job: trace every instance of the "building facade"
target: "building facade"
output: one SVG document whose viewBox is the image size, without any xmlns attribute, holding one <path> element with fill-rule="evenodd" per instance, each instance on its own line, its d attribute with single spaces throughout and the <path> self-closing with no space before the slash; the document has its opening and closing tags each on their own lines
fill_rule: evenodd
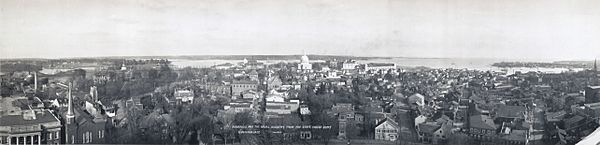
<svg viewBox="0 0 600 145">
<path fill-rule="evenodd" d="M 378 140 L 395 141 L 398 139 L 400 130 L 400 126 L 394 120 L 387 118 L 386 118 L 378 124 L 376 125 L 375 130 L 375 139 Z"/>
<path fill-rule="evenodd" d="M 231 84 L 231 92 L 232 96 L 241 96 L 241 93 L 247 90 L 257 90 L 258 88 L 258 82 L 254 81 L 233 81 Z"/>
<path fill-rule="evenodd" d="M 193 103 L 194 99 L 194 92 L 192 90 L 186 89 L 182 89 L 184 90 L 175 90 L 174 94 L 176 101 L 177 104 L 189 103 Z"/>
<path fill-rule="evenodd" d="M 299 65 L 298 63 L 298 70 L 303 71 L 311 71 L 312 69 L 312 64 L 310 64 L 309 59 L 307 55 L 303 55 L 301 58 L 301 61 Z"/>
<path fill-rule="evenodd" d="M 47 110 L 40 110 L 38 111 L 28 110 L 17 114 L 4 115 L 0 117 L 0 144 L 9 144 L 7 145 L 16 144 L 39 144 L 60 144 L 61 137 L 60 134 L 62 126 L 59 119 L 53 114 Z"/>
</svg>

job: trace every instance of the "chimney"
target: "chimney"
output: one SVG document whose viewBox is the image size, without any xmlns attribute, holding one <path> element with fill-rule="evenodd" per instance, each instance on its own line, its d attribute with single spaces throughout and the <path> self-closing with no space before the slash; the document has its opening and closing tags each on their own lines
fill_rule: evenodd
<svg viewBox="0 0 600 145">
<path fill-rule="evenodd" d="M 97 102 L 99 100 L 98 95 L 97 88 L 96 86 L 92 86 L 91 88 L 90 86 L 90 96 L 92 97 L 93 101 L 93 102 Z"/>
<path fill-rule="evenodd" d="M 34 72 L 34 92 L 37 93 L 38 85 L 37 72 L 38 71 Z"/>
<path fill-rule="evenodd" d="M 74 115 L 72 105 L 73 104 L 72 99 L 72 82 L 69 82 L 68 87 L 68 111 L 66 115 L 67 119 L 67 124 L 71 124 L 72 123 L 74 119 Z"/>
</svg>

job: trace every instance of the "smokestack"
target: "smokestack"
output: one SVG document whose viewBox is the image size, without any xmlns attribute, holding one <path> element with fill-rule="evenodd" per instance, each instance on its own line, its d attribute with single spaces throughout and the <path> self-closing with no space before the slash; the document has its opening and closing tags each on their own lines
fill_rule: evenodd
<svg viewBox="0 0 600 145">
<path fill-rule="evenodd" d="M 90 94 L 94 102 L 97 102 L 99 98 L 98 97 L 97 87 L 96 86 L 92 86 L 91 88 L 90 86 Z"/>
<path fill-rule="evenodd" d="M 37 93 L 38 85 L 37 72 L 38 71 L 34 72 L 34 92 Z"/>
<path fill-rule="evenodd" d="M 67 124 L 71 124 L 73 120 L 74 116 L 72 105 L 73 104 L 72 99 L 72 82 L 69 82 L 68 87 L 68 111 L 66 115 L 67 119 Z"/>
</svg>

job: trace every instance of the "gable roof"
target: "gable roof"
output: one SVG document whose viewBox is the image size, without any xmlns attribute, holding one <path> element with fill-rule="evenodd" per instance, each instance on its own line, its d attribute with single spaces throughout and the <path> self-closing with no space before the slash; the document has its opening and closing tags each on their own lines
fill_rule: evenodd
<svg viewBox="0 0 600 145">
<path fill-rule="evenodd" d="M 398 130 L 399 128 L 400 130 L 400 128 L 399 124 L 392 119 L 385 117 L 387 118 L 385 118 L 376 125 L 376 128 L 380 126 L 381 125 L 388 124 L 394 128 Z"/>
<path fill-rule="evenodd" d="M 47 110 L 43 110 L 42 112 L 35 112 L 36 119 L 28 120 L 24 119 L 22 115 L 5 115 L 0 117 L 0 126 L 4 126 L 23 125 L 32 125 L 46 123 L 56 122 L 60 122 L 52 113 Z"/>
<path fill-rule="evenodd" d="M 566 113 L 565 111 L 559 111 L 557 112 L 550 112 L 546 113 L 546 120 L 551 122 L 554 121 L 559 121 L 563 119 L 565 117 Z"/>
<path fill-rule="evenodd" d="M 522 106 L 503 106 L 505 105 L 498 107 L 496 110 L 496 115 L 497 117 L 514 118 L 522 118 L 526 110 L 526 108 Z"/>
<path fill-rule="evenodd" d="M 525 141 L 527 138 L 527 130 L 511 130 L 509 134 L 502 137 L 504 139 L 512 141 Z"/>
<path fill-rule="evenodd" d="M 565 119 L 564 121 L 565 125 L 568 124 L 573 124 L 585 119 L 585 118 L 579 115 L 576 115 L 570 118 Z"/>
<path fill-rule="evenodd" d="M 469 123 L 470 127 L 474 128 L 478 128 L 494 130 L 497 128 L 493 122 L 493 121 L 489 116 L 485 115 L 474 115 L 469 118 Z"/>
<path fill-rule="evenodd" d="M 441 128 L 441 125 L 440 125 L 433 123 L 421 123 L 423 124 L 419 124 L 419 126 L 418 126 L 420 131 L 422 132 L 429 133 L 433 134 L 433 133 Z"/>
</svg>

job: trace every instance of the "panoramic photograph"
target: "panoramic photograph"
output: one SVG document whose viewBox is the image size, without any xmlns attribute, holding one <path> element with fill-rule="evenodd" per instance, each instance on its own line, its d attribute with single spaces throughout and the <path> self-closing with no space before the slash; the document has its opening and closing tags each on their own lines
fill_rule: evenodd
<svg viewBox="0 0 600 145">
<path fill-rule="evenodd" d="M 201 145 L 600 145 L 600 41 L 600 0 L 278 0 L 0 0 L 0 145 L 83 144 L 178 144 Z"/>
</svg>

